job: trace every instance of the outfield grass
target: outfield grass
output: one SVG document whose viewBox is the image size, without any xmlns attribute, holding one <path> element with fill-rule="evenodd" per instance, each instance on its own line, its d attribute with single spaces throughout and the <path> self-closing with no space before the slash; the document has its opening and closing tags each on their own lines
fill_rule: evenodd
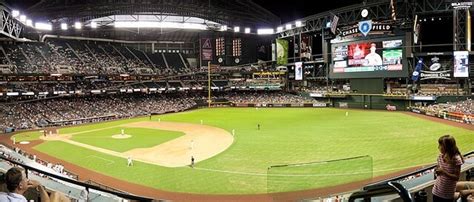
<svg viewBox="0 0 474 202">
<path fill-rule="evenodd" d="M 138 162 L 132 167 L 126 167 L 126 159 L 110 156 L 61 142 L 52 141 L 36 146 L 35 149 L 64 160 L 117 178 L 168 191 L 214 194 L 242 194 L 265 193 L 267 189 L 267 168 L 272 165 L 303 163 L 369 155 L 373 160 L 373 175 L 376 176 L 419 165 L 434 163 L 437 155 L 437 140 L 441 135 L 448 134 L 454 135 L 462 152 L 473 150 L 472 145 L 474 138 L 471 131 L 433 122 L 396 112 L 349 110 L 349 116 L 345 116 L 346 110 L 329 108 L 319 109 L 261 108 L 221 108 L 217 109 L 204 109 L 181 113 L 154 116 L 153 120 L 194 123 L 199 124 L 202 119 L 205 125 L 215 126 L 229 131 L 236 130 L 235 140 L 232 146 L 221 154 L 196 164 L 196 170 L 187 167 L 177 168 L 167 168 Z M 143 132 L 143 136 L 136 140 L 130 146 L 122 145 L 113 146 L 106 138 L 118 132 L 107 129 L 102 133 L 94 132 L 81 134 L 73 139 L 89 144 L 122 152 L 138 145 L 152 145 L 150 138 L 159 143 L 179 136 L 179 134 L 169 134 L 166 138 L 149 136 L 161 136 L 169 131 Z M 149 118 L 138 118 L 70 128 L 60 129 L 61 134 L 113 127 L 126 123 L 147 120 Z M 331 178 L 321 178 L 327 181 L 318 181 L 313 177 L 306 180 L 315 181 L 310 187 L 330 186 Z M 302 182 L 303 186 L 294 186 L 307 188 L 307 182 Z M 347 165 L 348 174 L 354 169 Z M 261 129 L 257 131 L 257 124 L 261 124 Z"/>
</svg>

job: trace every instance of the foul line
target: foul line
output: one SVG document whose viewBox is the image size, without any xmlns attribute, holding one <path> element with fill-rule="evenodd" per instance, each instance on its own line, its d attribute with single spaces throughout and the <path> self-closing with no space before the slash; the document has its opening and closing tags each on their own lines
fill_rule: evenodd
<svg viewBox="0 0 474 202">
<path fill-rule="evenodd" d="M 106 161 L 110 162 L 106 164 L 108 165 L 113 164 L 116 162 L 111 160 L 110 160 L 97 156 L 93 155 L 89 155 L 89 156 L 84 157 L 87 158 L 91 158 L 89 157 L 95 158 Z"/>
<path fill-rule="evenodd" d="M 73 135 L 86 133 L 98 131 L 109 129 L 114 128 L 120 127 L 124 127 L 123 123 L 122 125 L 119 125 L 107 127 L 103 128 L 95 129 L 84 131 L 77 132 L 73 133 L 61 134 L 61 133 L 58 135 Z"/>
</svg>

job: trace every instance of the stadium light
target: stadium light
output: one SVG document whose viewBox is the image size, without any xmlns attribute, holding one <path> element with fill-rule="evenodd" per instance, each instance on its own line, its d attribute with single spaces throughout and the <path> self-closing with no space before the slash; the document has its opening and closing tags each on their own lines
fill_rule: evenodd
<svg viewBox="0 0 474 202">
<path fill-rule="evenodd" d="M 290 24 L 286 24 L 285 28 L 288 29 L 286 30 L 292 29 L 292 25 Z"/>
<path fill-rule="evenodd" d="M 63 30 L 67 30 L 68 28 L 67 24 L 65 23 L 61 23 L 61 29 Z"/>
<path fill-rule="evenodd" d="M 220 29 L 220 31 L 227 31 L 227 25 L 222 25 Z"/>
<path fill-rule="evenodd" d="M 74 27 L 77 29 L 81 29 L 82 28 L 82 24 L 79 22 L 75 22 Z"/>
<path fill-rule="evenodd" d="M 118 21 L 114 23 L 114 27 L 117 28 L 168 28 L 187 29 L 191 29 L 206 30 L 207 26 L 203 24 L 186 23 L 168 22 L 160 22 L 140 21 L 136 21 L 132 22 L 128 21 Z"/>
<path fill-rule="evenodd" d="M 295 24 L 296 27 L 302 27 L 303 26 L 301 21 L 296 21 Z"/>
<path fill-rule="evenodd" d="M 20 21 L 22 22 L 26 22 L 27 18 L 25 15 L 20 15 Z"/>
<path fill-rule="evenodd" d="M 250 28 L 245 28 L 244 32 L 247 34 L 250 33 L 251 29 L 250 31 Z"/>
<path fill-rule="evenodd" d="M 51 31 L 52 29 L 52 25 L 50 24 L 37 22 L 36 24 L 35 22 L 35 28 L 39 30 L 44 30 Z"/>
<path fill-rule="evenodd" d="M 16 10 L 12 10 L 12 17 L 16 18 L 17 17 L 20 15 L 20 11 Z"/>
<path fill-rule="evenodd" d="M 91 28 L 95 29 L 96 27 L 97 29 L 97 22 L 93 21 L 91 23 Z"/>
<path fill-rule="evenodd" d="M 274 34 L 274 29 L 270 29 L 272 28 L 268 29 L 258 29 L 257 32 L 258 35 L 267 35 Z"/>
<path fill-rule="evenodd" d="M 32 27 L 33 27 L 33 23 L 32 20 L 28 19 L 26 21 L 26 25 Z"/>
<path fill-rule="evenodd" d="M 236 26 L 238 27 L 234 27 L 234 32 L 240 32 L 240 27 Z"/>
<path fill-rule="evenodd" d="M 277 26 L 277 33 L 283 32 L 283 26 L 279 26 L 278 28 Z"/>
</svg>

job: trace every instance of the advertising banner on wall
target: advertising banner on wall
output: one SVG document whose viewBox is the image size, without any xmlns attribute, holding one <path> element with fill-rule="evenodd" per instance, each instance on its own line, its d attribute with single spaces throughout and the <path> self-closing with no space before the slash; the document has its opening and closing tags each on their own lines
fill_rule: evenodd
<svg viewBox="0 0 474 202">
<path fill-rule="evenodd" d="M 469 77 L 468 72 L 469 67 L 468 64 L 469 63 L 468 58 L 469 54 L 468 51 L 455 51 L 453 52 L 454 58 L 454 77 Z"/>
<path fill-rule="evenodd" d="M 443 55 L 435 55 L 433 56 L 425 56 L 427 60 L 423 62 L 422 67 L 423 68 L 419 71 L 421 80 L 438 79 L 450 80 L 451 78 L 452 66 L 453 66 L 452 62 L 452 58 L 451 56 Z"/>
<path fill-rule="evenodd" d="M 295 65 L 295 80 L 303 80 L 303 62 L 296 62 Z"/>
<path fill-rule="evenodd" d="M 286 65 L 288 62 L 288 41 L 283 39 L 276 39 L 277 53 L 277 65 Z"/>
<path fill-rule="evenodd" d="M 210 38 L 202 38 L 201 41 L 201 59 L 205 61 L 209 61 L 212 60 L 213 52 L 211 40 Z"/>
</svg>

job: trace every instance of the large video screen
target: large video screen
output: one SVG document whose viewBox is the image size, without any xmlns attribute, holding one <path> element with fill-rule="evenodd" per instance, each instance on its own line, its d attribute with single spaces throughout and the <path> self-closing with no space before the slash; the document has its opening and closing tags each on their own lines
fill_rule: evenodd
<svg viewBox="0 0 474 202">
<path fill-rule="evenodd" d="M 333 78 L 363 78 L 386 77 L 406 77 L 407 75 L 404 65 L 404 60 L 403 39 L 399 38 L 393 38 L 389 39 L 377 39 L 365 41 L 360 41 L 332 44 L 332 63 L 330 75 Z"/>
</svg>

